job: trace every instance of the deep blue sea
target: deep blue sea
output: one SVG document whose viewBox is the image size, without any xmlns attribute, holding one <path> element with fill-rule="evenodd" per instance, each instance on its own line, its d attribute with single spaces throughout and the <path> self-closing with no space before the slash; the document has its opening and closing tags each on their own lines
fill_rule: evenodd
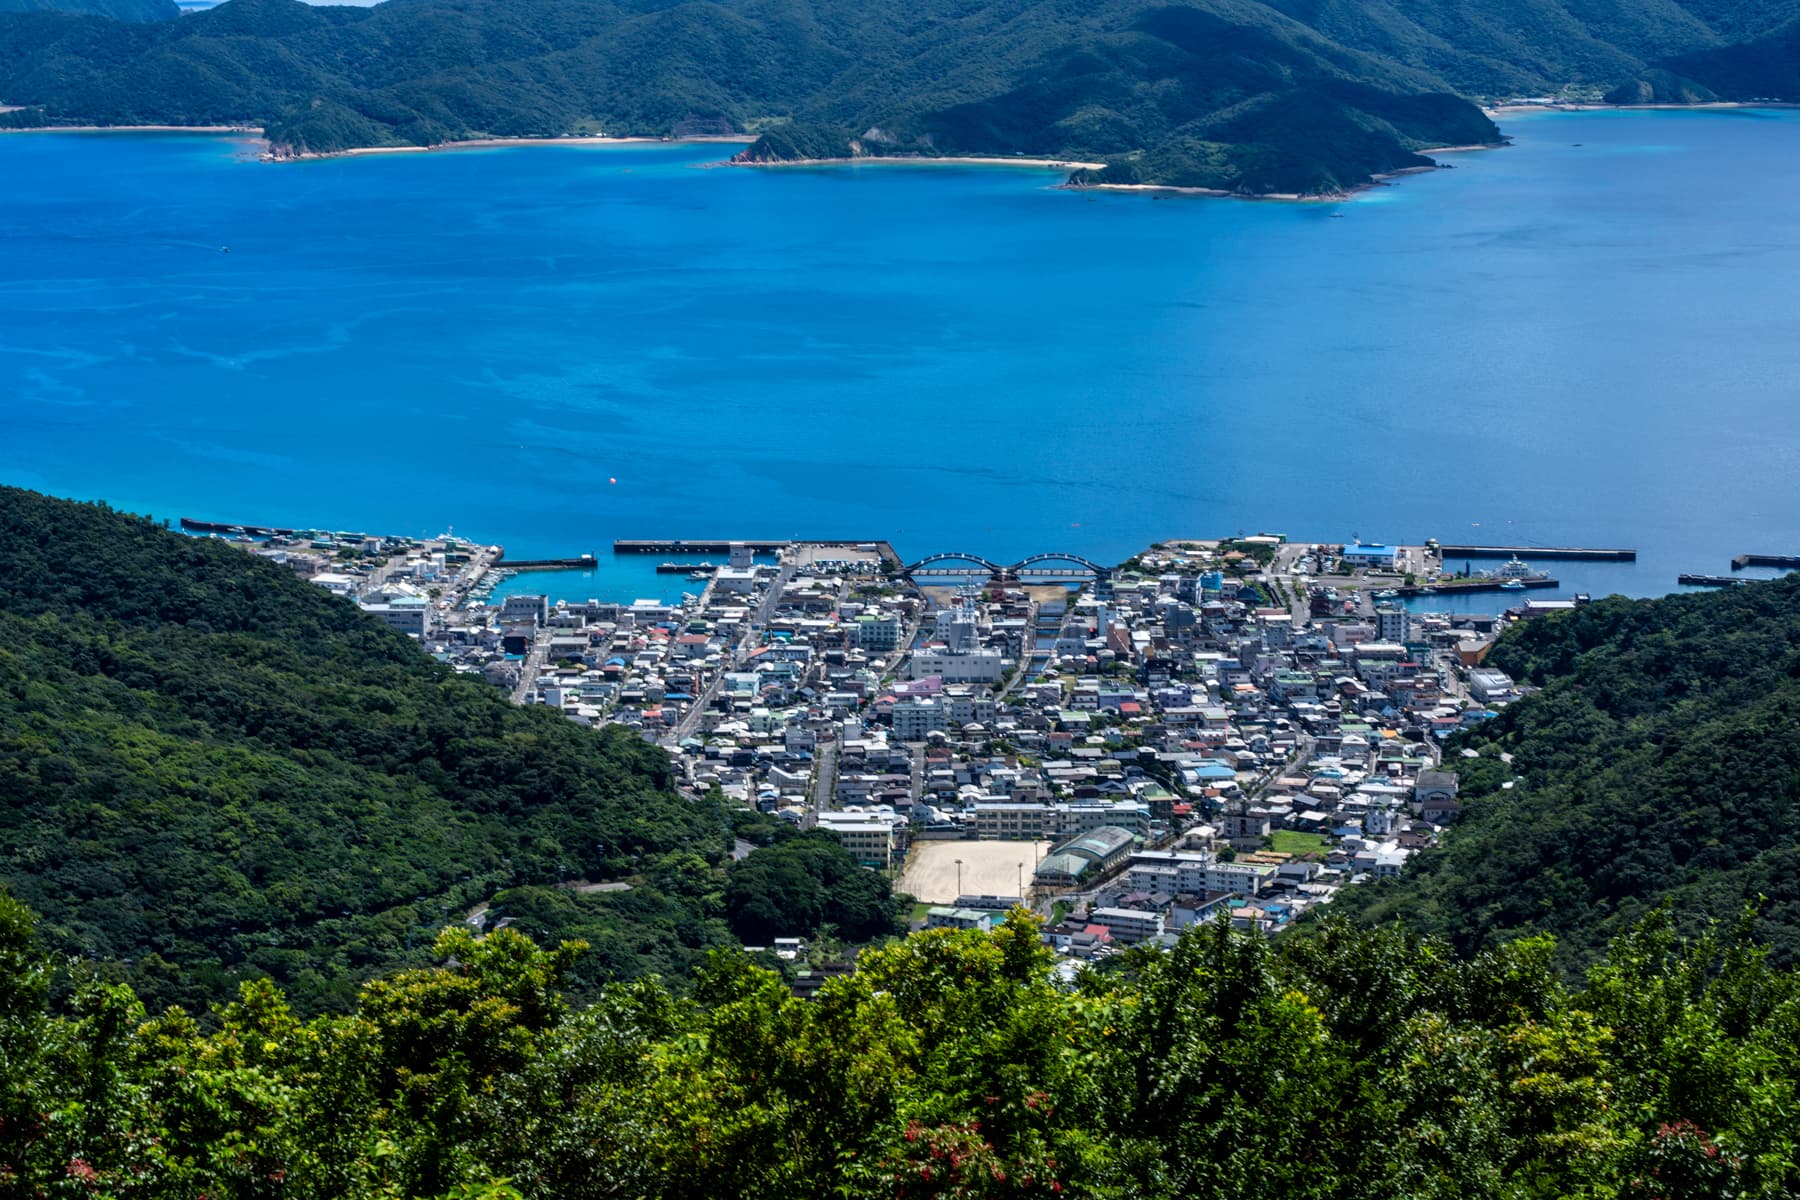
<svg viewBox="0 0 1800 1200">
<path fill-rule="evenodd" d="M 719 146 L 523 147 L 263 165 L 229 137 L 23 133 L 0 138 L 0 480 L 162 515 L 421 534 L 453 527 L 523 556 L 607 551 L 614 537 L 842 536 L 891 539 L 904 555 L 961 549 L 1003 560 L 1059 549 L 1116 561 L 1156 538 L 1267 530 L 1318 540 L 1461 540 L 1638 546 L 1637 566 L 1559 566 L 1571 588 L 1647 594 L 1671 590 L 1677 571 L 1724 572 L 1733 553 L 1800 551 L 1800 112 L 1720 111 L 1516 115 L 1503 123 L 1517 144 L 1330 205 L 1063 192 L 1050 171 L 934 166 L 707 170 Z M 568 590 L 656 594 L 610 566 Z"/>
</svg>

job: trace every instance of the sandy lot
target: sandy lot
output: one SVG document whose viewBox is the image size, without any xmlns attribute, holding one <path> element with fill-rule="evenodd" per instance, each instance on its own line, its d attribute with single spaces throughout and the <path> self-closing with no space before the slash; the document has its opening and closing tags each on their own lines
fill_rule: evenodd
<svg viewBox="0 0 1800 1200">
<path fill-rule="evenodd" d="M 936 904 L 952 903 L 957 897 L 958 859 L 962 860 L 962 894 L 1018 895 L 1020 863 L 1024 864 L 1024 879 L 1028 888 L 1035 864 L 1049 849 L 1052 842 L 1000 841 L 931 841 L 916 843 L 909 856 L 895 890 L 913 894 L 919 901 Z"/>
</svg>

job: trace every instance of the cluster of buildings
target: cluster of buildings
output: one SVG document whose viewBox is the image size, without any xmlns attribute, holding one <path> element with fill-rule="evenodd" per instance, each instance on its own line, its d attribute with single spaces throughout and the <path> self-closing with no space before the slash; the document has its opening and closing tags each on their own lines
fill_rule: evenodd
<svg viewBox="0 0 1800 1200">
<path fill-rule="evenodd" d="M 910 579 L 882 546 L 794 543 L 760 556 L 740 545 L 683 601 L 549 603 L 543 596 L 487 597 L 499 551 L 446 539 L 326 548 L 258 547 L 418 639 L 439 658 L 581 723 L 626 725 L 668 749 L 683 784 L 838 837 L 866 867 L 898 871 L 914 847 L 933 841 L 1032 842 L 1023 895 L 1061 918 L 1050 935 L 1074 955 L 1167 936 L 1196 920 L 1221 919 L 1272 932 L 1350 883 L 1395 875 L 1458 814 L 1455 774 L 1442 763 L 1442 740 L 1517 697 L 1515 683 L 1483 663 L 1495 618 L 1415 614 L 1381 589 L 1409 565 L 1388 548 L 1298 547 L 1267 537 L 1162 544 L 1115 571 L 1072 571 L 1068 581 Z M 944 920 L 979 926 L 975 907 L 956 904 Z M 1334 586 L 1313 582 L 1329 563 Z"/>
</svg>

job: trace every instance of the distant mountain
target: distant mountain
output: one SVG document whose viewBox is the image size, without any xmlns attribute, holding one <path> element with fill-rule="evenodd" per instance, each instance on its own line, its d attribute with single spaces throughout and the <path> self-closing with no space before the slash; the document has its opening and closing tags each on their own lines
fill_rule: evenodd
<svg viewBox="0 0 1800 1200">
<path fill-rule="evenodd" d="M 54 12 L 93 15 L 124 21 L 152 21 L 173 20 L 181 15 L 180 7 L 172 0 L 0 0 L 0 14 L 36 12 Z"/>
<path fill-rule="evenodd" d="M 1668 76 L 1676 80 L 1687 79 L 1700 84 L 1721 99 L 1738 101 L 1771 98 L 1790 99 L 1800 95 L 1800 20 L 1777 33 L 1745 43 L 1676 56 L 1658 64 Z M 1652 82 L 1652 99 L 1659 98 Z"/>
<path fill-rule="evenodd" d="M 1716 92 L 1705 80 L 1731 71 L 1700 60 L 1750 41 L 1777 64 L 1789 44 L 1771 37 L 1800 11 L 1800 0 L 1214 0 L 923 0 L 903 6 L 862 0 L 396 0 L 373 9 L 311 8 L 294 0 L 235 0 L 175 23 L 148 27 L 44 13 L 0 17 L 0 102 L 28 107 L 9 123 L 259 123 L 281 152 L 326 152 L 354 146 L 434 143 L 473 137 L 757 132 L 753 158 L 966 153 L 1105 159 L 1105 180 L 1187 183 L 1250 192 L 1334 192 L 1382 172 L 1422 165 L 1418 149 L 1493 140 L 1498 134 L 1470 101 L 1578 86 L 1592 96 L 1648 78 L 1675 80 L 1693 58 L 1693 97 Z"/>
<path fill-rule="evenodd" d="M 1466 953 L 1533 931 L 1553 932 L 1571 962 L 1585 962 L 1657 904 L 1669 903 L 1678 922 L 1691 927 L 1706 918 L 1730 919 L 1746 902 L 1762 897 L 1758 931 L 1778 962 L 1800 963 L 1800 615 L 1800 575 L 1714 593 L 1643 601 L 1610 599 L 1515 628 L 1496 645 L 1490 662 L 1540 690 L 1452 744 L 1451 760 L 1462 771 L 1464 812 L 1439 850 L 1426 853 L 1401 880 L 1346 890 L 1332 907 L 1372 923 L 1398 918 L 1419 932 L 1445 934 Z"/>
</svg>

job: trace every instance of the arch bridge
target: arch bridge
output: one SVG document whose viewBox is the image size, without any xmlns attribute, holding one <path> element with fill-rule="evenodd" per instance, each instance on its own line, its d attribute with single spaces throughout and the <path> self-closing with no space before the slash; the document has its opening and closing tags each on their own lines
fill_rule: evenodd
<svg viewBox="0 0 1800 1200">
<path fill-rule="evenodd" d="M 996 563 L 981 556 L 964 552 L 945 552 L 926 556 L 902 568 L 901 574 L 909 579 L 919 576 L 935 578 L 981 579 L 1038 583 L 1093 580 L 1104 581 L 1110 579 L 1111 569 L 1079 555 L 1063 552 L 1049 552 L 1031 555 L 1007 566 Z"/>
</svg>

